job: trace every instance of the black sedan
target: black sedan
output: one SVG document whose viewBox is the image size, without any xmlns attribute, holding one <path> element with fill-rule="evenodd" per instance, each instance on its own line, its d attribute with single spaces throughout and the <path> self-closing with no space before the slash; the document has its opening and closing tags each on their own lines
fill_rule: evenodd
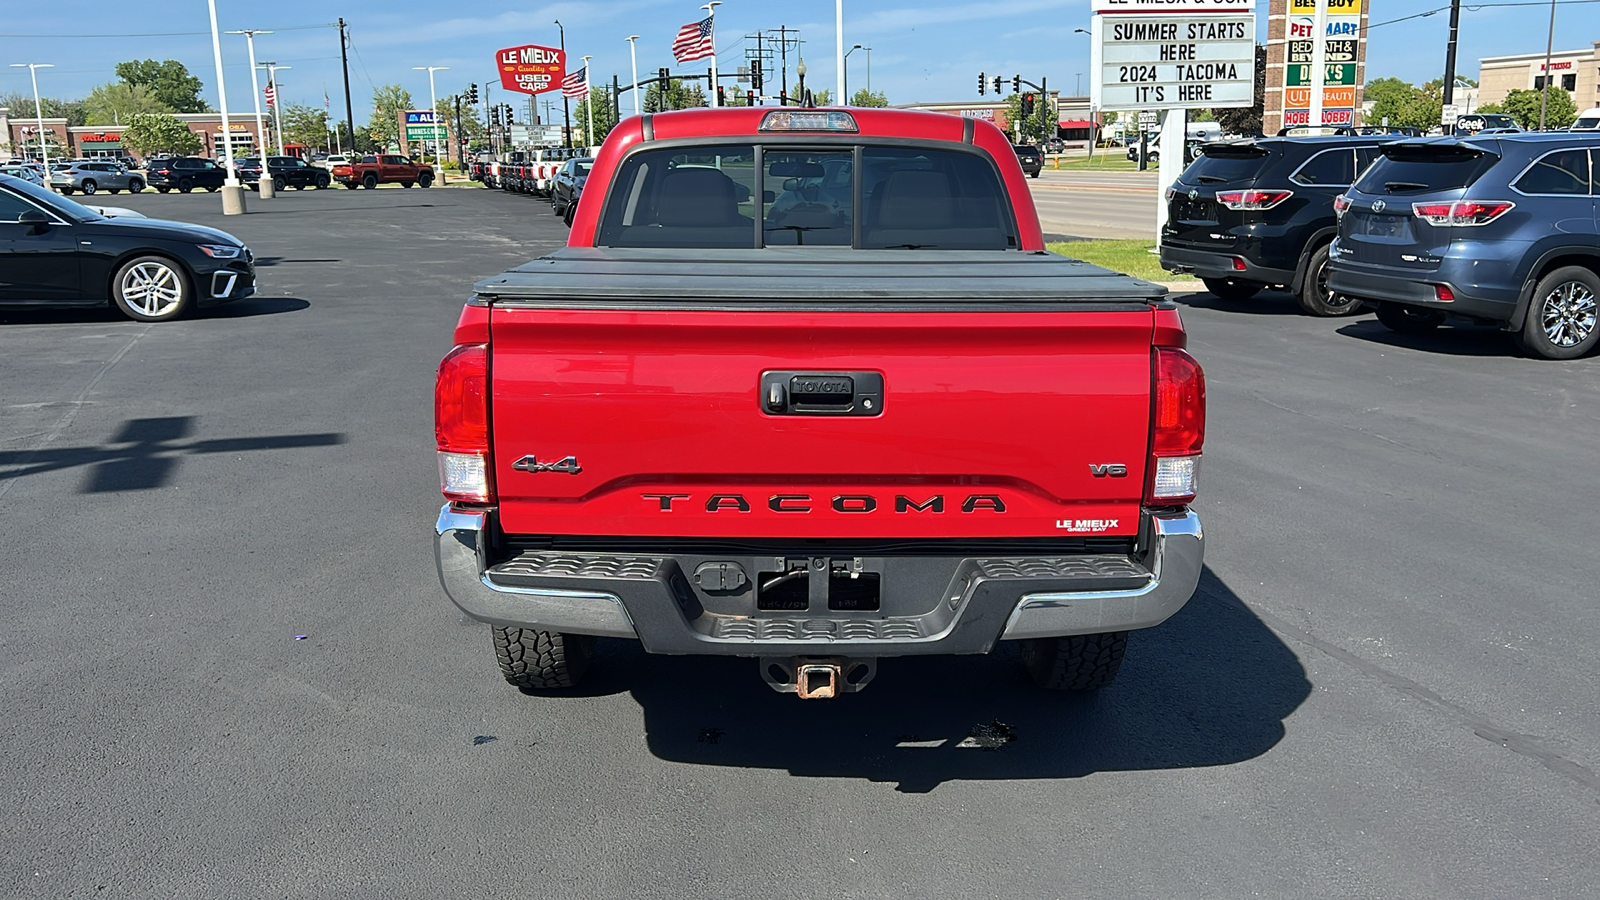
<svg viewBox="0 0 1600 900">
<path fill-rule="evenodd" d="M 94 210 L 21 179 L 0 174 L 0 306 L 113 307 L 134 320 L 150 322 L 173 320 L 196 307 L 243 298 L 255 293 L 253 255 L 241 241 L 225 232 L 193 224 L 138 218 L 106 218 Z"/>
<path fill-rule="evenodd" d="M 553 212 L 563 217 L 567 224 L 571 225 L 573 211 L 584 185 L 593 162 L 592 158 L 584 157 L 571 159 L 565 162 L 553 177 L 550 192 L 550 200 Z"/>
<path fill-rule="evenodd" d="M 299 190 L 308 187 L 319 189 L 327 188 L 332 181 L 328 170 L 310 165 L 300 158 L 285 156 L 269 156 L 267 160 L 274 190 L 283 192 L 288 186 Z M 236 165 L 240 182 L 251 190 L 258 190 L 261 176 L 261 161 L 259 157 L 249 157 L 237 161 Z"/>
</svg>

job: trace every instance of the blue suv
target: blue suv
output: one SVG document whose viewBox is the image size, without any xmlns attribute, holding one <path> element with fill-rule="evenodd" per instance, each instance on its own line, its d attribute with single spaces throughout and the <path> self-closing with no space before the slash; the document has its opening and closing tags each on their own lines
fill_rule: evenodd
<svg viewBox="0 0 1600 900">
<path fill-rule="evenodd" d="M 1380 321 L 1395 331 L 1418 332 L 1438 327 L 1449 314 L 1502 325 L 1529 353 L 1551 359 L 1574 359 L 1591 351 L 1600 340 L 1596 319 L 1600 275 L 1600 137 L 1561 133 L 1525 133 L 1409 140 L 1383 145 L 1380 157 L 1335 204 L 1340 218 L 1338 235 L 1332 246 L 1328 290 L 1375 303 Z"/>
</svg>

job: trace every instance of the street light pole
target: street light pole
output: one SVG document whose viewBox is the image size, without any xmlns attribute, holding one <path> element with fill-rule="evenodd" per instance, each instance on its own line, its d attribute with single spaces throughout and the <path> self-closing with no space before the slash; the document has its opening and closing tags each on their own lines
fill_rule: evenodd
<svg viewBox="0 0 1600 900">
<path fill-rule="evenodd" d="M 242 34 L 246 36 L 249 55 L 249 61 L 252 78 L 257 143 L 262 165 L 262 176 L 258 182 L 258 196 L 269 200 L 276 195 L 270 179 L 267 175 L 267 156 L 268 150 L 261 107 L 261 94 L 258 78 L 258 66 L 254 52 L 253 39 L 256 34 L 271 34 L 271 31 L 245 29 L 225 32 L 229 34 Z"/>
<path fill-rule="evenodd" d="M 642 102 L 639 90 L 636 50 L 636 42 L 640 35 L 631 35 L 626 39 L 630 46 L 630 58 L 632 69 L 632 91 L 635 109 L 635 116 L 642 115 Z"/>
<path fill-rule="evenodd" d="M 1546 116 L 1549 92 L 1552 79 L 1550 65 L 1553 48 L 1553 37 L 1555 24 L 1556 0 L 1551 0 L 1549 31 L 1544 67 L 1543 88 L 1541 92 L 1541 103 L 1539 128 L 1542 132 L 1546 126 Z"/>
<path fill-rule="evenodd" d="M 563 147 L 570 149 L 572 145 L 571 141 L 570 102 L 563 91 L 564 127 L 564 134 Z M 564 35 L 564 27 L 558 19 L 553 21 L 559 28 L 559 47 L 562 53 L 563 75 L 565 74 L 566 61 Z"/>
<path fill-rule="evenodd" d="M 236 215 L 245 213 L 243 190 L 238 180 L 233 150 L 224 76 L 224 70 L 219 29 L 217 21 L 216 0 L 208 0 L 211 33 L 215 68 L 217 77 L 221 126 L 223 137 L 226 168 L 225 181 L 221 191 L 224 215 Z"/>
<path fill-rule="evenodd" d="M 54 67 L 54 64 L 44 64 L 30 63 L 28 64 L 12 64 L 12 67 L 26 67 L 30 69 L 36 109 L 36 119 L 38 138 L 40 146 L 44 182 L 46 189 L 51 189 L 50 169 L 42 113 L 42 107 L 37 80 L 37 68 Z"/>
<path fill-rule="evenodd" d="M 842 106 L 850 104 L 850 96 L 848 93 L 848 58 L 857 50 L 864 49 L 862 45 L 857 44 L 844 54 L 845 65 L 841 89 L 842 95 L 838 104 Z"/>
<path fill-rule="evenodd" d="M 836 0 L 836 80 L 841 97 L 839 98 L 838 105 L 843 105 L 849 101 L 845 95 L 847 76 L 846 77 L 843 26 L 843 0 Z"/>
<path fill-rule="evenodd" d="M 713 52 L 710 65 L 711 73 L 710 96 L 709 100 L 712 107 L 717 107 L 721 105 L 717 94 L 718 76 L 716 54 L 714 15 L 716 6 L 721 5 L 722 0 L 710 0 L 710 2 L 703 4 L 700 8 L 708 11 L 708 18 L 712 20 L 710 34 Z"/>
<path fill-rule="evenodd" d="M 434 121 L 430 122 L 435 152 L 435 177 L 440 183 L 444 185 L 444 176 L 440 156 L 440 144 L 438 134 L 438 119 L 434 72 L 448 70 L 450 67 L 436 66 L 418 66 L 413 70 L 425 70 L 429 73 L 430 91 L 430 109 Z"/>
</svg>

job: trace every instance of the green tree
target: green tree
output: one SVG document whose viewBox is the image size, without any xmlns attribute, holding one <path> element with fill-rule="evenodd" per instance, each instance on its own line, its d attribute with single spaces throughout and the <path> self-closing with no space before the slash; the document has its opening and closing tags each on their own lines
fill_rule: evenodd
<svg viewBox="0 0 1600 900">
<path fill-rule="evenodd" d="M 587 96 L 581 99 L 573 111 L 573 124 L 575 129 L 588 129 L 588 109 L 592 103 L 594 111 L 593 123 L 595 134 L 592 139 L 586 134 L 584 141 L 586 145 L 592 148 L 598 148 L 616 124 L 612 106 L 609 89 L 594 85 Z"/>
<path fill-rule="evenodd" d="M 287 142 L 304 144 L 310 147 L 321 147 L 329 143 L 328 114 L 325 109 L 296 104 L 288 104 L 282 112 L 283 126 L 283 135 Z"/>
<path fill-rule="evenodd" d="M 367 130 L 379 147 L 402 146 L 399 120 L 401 114 L 415 108 L 411 94 L 399 84 L 378 87 L 373 94 L 373 110 Z"/>
<path fill-rule="evenodd" d="M 696 85 L 687 85 L 679 79 L 670 79 L 664 93 L 658 80 L 649 87 L 643 102 L 644 112 L 657 112 L 669 110 L 703 107 L 708 105 L 703 89 Z"/>
<path fill-rule="evenodd" d="M 1505 113 L 1512 116 L 1525 129 L 1539 129 L 1542 90 L 1512 90 L 1501 105 Z M 1548 105 L 1545 111 L 1545 129 L 1563 129 L 1571 125 L 1577 116 L 1577 109 L 1569 92 L 1559 87 L 1551 86 L 1548 90 Z M 1480 107 L 1480 111 L 1485 111 L 1487 107 Z"/>
<path fill-rule="evenodd" d="M 68 126 L 86 125 L 84 102 L 76 100 L 64 100 L 57 98 L 41 97 L 39 105 L 45 118 L 66 118 Z M 35 116 L 36 110 L 32 92 L 11 92 L 0 96 L 0 107 L 8 107 L 10 117 L 15 121 Z"/>
<path fill-rule="evenodd" d="M 193 113 L 209 111 L 209 107 L 199 95 L 205 84 L 197 77 L 191 75 L 184 64 L 175 60 L 159 61 L 146 59 L 128 61 L 116 64 L 114 71 L 123 82 L 131 86 L 143 87 L 174 112 Z"/>
<path fill-rule="evenodd" d="M 1365 99 L 1374 103 L 1371 111 L 1364 116 L 1369 123 L 1420 128 L 1426 130 L 1438 126 L 1442 120 L 1442 78 L 1431 81 L 1419 88 L 1400 79 L 1391 77 L 1370 81 L 1365 90 Z"/>
<path fill-rule="evenodd" d="M 831 106 L 833 102 L 833 97 L 830 89 L 824 89 L 819 91 L 813 91 L 814 101 L 814 106 L 823 107 Z"/>
<path fill-rule="evenodd" d="M 863 88 L 852 94 L 850 106 L 872 108 L 885 108 L 889 105 L 886 95 L 882 92 L 874 92 Z"/>
<path fill-rule="evenodd" d="M 164 113 L 135 113 L 121 131 L 123 145 L 144 157 L 157 154 L 193 155 L 199 152 L 202 146 L 201 137 L 190 130 L 186 124 L 172 115 Z"/>
<path fill-rule="evenodd" d="M 1021 111 L 1021 94 L 1013 93 L 1007 100 L 1007 120 L 1011 136 L 1016 137 L 1020 126 L 1020 135 L 1023 139 L 1037 141 L 1056 136 L 1058 132 L 1058 113 L 1048 102 L 1046 95 L 1035 92 L 1032 114 L 1024 118 Z"/>
<path fill-rule="evenodd" d="M 118 125 L 128 122 L 133 115 L 143 113 L 169 113 L 174 111 L 159 99 L 146 87 L 122 82 L 112 82 L 96 86 L 83 102 L 86 125 Z"/>
<path fill-rule="evenodd" d="M 1262 130 L 1264 106 L 1267 62 L 1266 46 L 1258 44 L 1255 51 L 1255 77 L 1252 106 L 1248 107 L 1220 109 L 1216 110 L 1216 120 L 1226 133 L 1245 135 L 1260 134 Z"/>
</svg>

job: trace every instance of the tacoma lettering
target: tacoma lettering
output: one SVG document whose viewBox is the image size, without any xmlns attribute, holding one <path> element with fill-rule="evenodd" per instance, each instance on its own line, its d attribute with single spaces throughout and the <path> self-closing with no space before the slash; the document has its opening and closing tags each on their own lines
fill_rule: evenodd
<svg viewBox="0 0 1600 900">
<path fill-rule="evenodd" d="M 772 512 L 808 514 L 814 511 L 812 494 L 772 494 L 765 503 Z M 879 509 L 878 497 L 863 495 L 835 495 L 828 504 L 832 511 L 847 514 L 871 513 Z M 945 509 L 945 496 L 936 494 L 919 501 L 897 493 L 894 502 L 895 513 L 922 512 L 943 513 Z M 963 513 L 987 512 L 1006 513 L 1006 503 L 999 494 L 974 494 L 964 498 L 960 506 Z M 712 494 L 705 502 L 706 512 L 717 512 L 723 510 L 751 511 L 751 503 L 741 494 Z M 693 500 L 692 494 L 672 494 L 642 493 L 641 498 L 655 503 L 660 512 L 673 512 L 676 499 Z"/>
</svg>

